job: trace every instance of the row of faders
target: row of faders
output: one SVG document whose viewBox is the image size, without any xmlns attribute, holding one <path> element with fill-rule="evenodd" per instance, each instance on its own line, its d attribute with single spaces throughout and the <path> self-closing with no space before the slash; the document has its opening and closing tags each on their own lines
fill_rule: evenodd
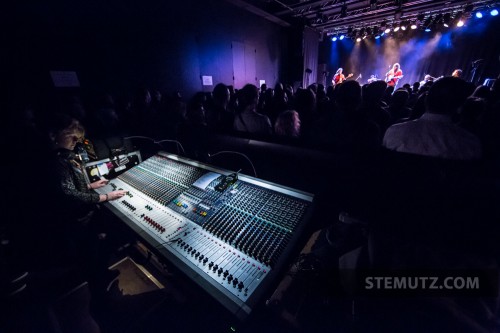
<svg viewBox="0 0 500 333">
<path fill-rule="evenodd" d="M 138 166 L 119 176 L 118 178 L 132 186 L 158 202 L 165 205 L 184 191 L 205 172 L 204 170 L 169 159 L 160 155 L 156 155 L 148 159 Z"/>
<path fill-rule="evenodd" d="M 214 188 L 221 181 L 221 177 L 216 179 L 204 190 L 192 187 L 182 193 L 167 206 L 173 210 L 185 216 L 190 220 L 203 227 L 206 231 L 251 257 L 269 266 L 274 266 L 290 240 L 292 235 L 305 213 L 308 203 L 297 198 L 265 188 L 242 181 L 237 181 L 223 192 L 219 192 Z"/>
<path fill-rule="evenodd" d="M 204 225 L 205 229 L 241 251 L 247 255 L 271 267 L 275 265 L 280 255 L 288 244 L 292 235 L 305 212 L 307 203 L 299 199 L 266 189 L 259 188 L 255 185 L 243 183 L 238 181 L 234 186 L 238 189 Z"/>
<path fill-rule="evenodd" d="M 243 177 L 228 186 L 219 186 L 226 183 L 225 176 L 216 177 L 204 190 L 193 185 L 166 206 L 196 224 L 196 226 L 189 227 L 182 233 L 178 234 L 175 242 L 169 242 L 168 247 L 175 251 L 183 260 L 204 271 L 200 276 L 222 287 L 242 304 L 251 304 L 253 297 L 263 290 L 263 282 L 286 258 L 285 251 L 290 249 L 300 232 L 300 224 L 305 221 L 306 210 L 312 202 L 298 196 L 294 197 L 292 192 L 282 191 L 275 187 L 262 183 L 266 187 Z"/>
</svg>

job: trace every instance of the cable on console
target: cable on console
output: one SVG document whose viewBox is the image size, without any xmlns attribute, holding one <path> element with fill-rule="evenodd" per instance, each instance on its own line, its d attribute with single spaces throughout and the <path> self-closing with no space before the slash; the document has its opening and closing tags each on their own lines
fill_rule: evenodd
<svg viewBox="0 0 500 333">
<path fill-rule="evenodd" d="M 168 139 L 158 140 L 154 139 L 150 137 L 142 136 L 128 136 L 130 137 L 125 137 L 124 140 L 127 139 L 135 139 L 133 138 L 142 139 L 146 139 L 151 141 L 155 144 L 157 144 L 161 146 L 160 144 L 163 142 L 172 142 L 176 143 L 179 148 L 181 149 L 183 154 L 186 155 L 185 152 L 185 151 L 182 145 L 179 141 L 175 140 Z"/>
<path fill-rule="evenodd" d="M 209 157 L 213 157 L 222 154 L 236 154 L 244 157 L 250 164 L 253 170 L 254 175 L 257 179 L 257 175 L 256 170 L 252 162 L 248 156 L 242 153 L 234 151 L 220 151 L 213 154 L 208 153 L 208 154 Z M 240 171 L 236 172 L 239 173 L 239 172 Z M 240 170 L 241 172 L 241 169 Z"/>
</svg>

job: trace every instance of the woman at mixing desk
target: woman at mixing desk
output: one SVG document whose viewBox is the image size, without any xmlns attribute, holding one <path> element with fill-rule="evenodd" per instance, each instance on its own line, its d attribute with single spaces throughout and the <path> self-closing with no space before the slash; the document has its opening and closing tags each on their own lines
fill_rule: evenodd
<svg viewBox="0 0 500 333">
<path fill-rule="evenodd" d="M 49 135 L 53 148 L 54 157 L 53 162 L 53 171 L 56 177 L 56 194 L 59 195 L 63 205 L 70 214 L 82 218 L 81 213 L 89 213 L 93 208 L 91 204 L 117 199 L 126 194 L 126 191 L 114 191 L 104 194 L 98 194 L 92 190 L 105 186 L 108 182 L 105 178 L 89 184 L 86 183 L 80 163 L 76 159 L 76 155 L 73 151 L 77 143 L 83 139 L 84 133 L 83 127 L 77 120 L 65 115 L 55 115 L 49 126 Z"/>
<path fill-rule="evenodd" d="M 103 283 L 109 281 L 106 258 L 100 250 L 105 236 L 104 219 L 100 219 L 96 213 L 97 203 L 119 199 L 128 192 L 120 190 L 99 194 L 92 190 L 106 186 L 108 181 L 103 179 L 89 184 L 85 181 L 82 168 L 73 151 L 77 143 L 83 138 L 84 132 L 83 126 L 76 120 L 66 115 L 55 115 L 48 124 L 48 134 L 52 148 L 48 172 L 50 181 L 48 185 L 52 187 L 50 199 L 52 225 L 48 226 L 55 232 L 48 235 L 54 242 L 58 244 L 59 262 L 64 265 L 68 263 L 76 263 L 92 287 L 92 282 L 95 281 L 94 286 L 101 287 Z"/>
</svg>

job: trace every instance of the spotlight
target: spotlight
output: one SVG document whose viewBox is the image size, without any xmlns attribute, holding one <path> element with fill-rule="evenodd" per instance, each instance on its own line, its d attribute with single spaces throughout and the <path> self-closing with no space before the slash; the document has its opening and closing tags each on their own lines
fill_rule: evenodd
<svg viewBox="0 0 500 333">
<path fill-rule="evenodd" d="M 464 22 L 463 18 L 460 18 L 457 23 L 456 26 L 458 27 L 462 27 L 464 26 Z"/>
<path fill-rule="evenodd" d="M 384 32 L 387 34 L 390 33 L 391 29 L 390 28 L 386 28 Z"/>
<path fill-rule="evenodd" d="M 366 39 L 367 36 L 365 34 L 362 38 L 362 39 Z"/>
<path fill-rule="evenodd" d="M 430 32 L 431 30 L 431 28 L 430 27 L 426 27 L 425 30 L 425 32 Z"/>
<path fill-rule="evenodd" d="M 418 24 L 414 23 L 411 25 L 411 29 L 413 30 L 417 29 L 417 25 Z"/>
<path fill-rule="evenodd" d="M 388 28 L 387 24 L 387 20 L 384 19 L 381 24 L 380 26 L 380 30 L 382 31 L 386 30 L 387 26 Z"/>
<path fill-rule="evenodd" d="M 319 24 L 323 23 L 327 21 L 327 19 L 326 15 L 322 14 L 318 12 L 316 16 L 315 22 Z"/>
<path fill-rule="evenodd" d="M 426 27 L 427 27 L 431 24 L 432 20 L 432 17 L 430 16 L 424 21 L 423 25 Z"/>
<path fill-rule="evenodd" d="M 335 35 L 334 38 L 333 36 L 331 40 L 334 42 L 335 42 L 337 41 L 337 37 Z"/>
<path fill-rule="evenodd" d="M 379 39 L 381 36 L 380 35 L 376 35 L 375 38 L 375 39 Z"/>
<path fill-rule="evenodd" d="M 442 21 L 443 15 L 440 13 L 436 15 L 433 20 L 433 23 L 436 24 L 440 23 L 441 19 Z"/>
<path fill-rule="evenodd" d="M 475 17 L 479 19 L 483 17 L 483 15 L 479 10 L 477 13 L 476 11 Z"/>
<path fill-rule="evenodd" d="M 397 26 L 395 27 L 394 28 L 394 32 L 395 32 L 399 31 L 400 27 L 401 26 Z"/>
<path fill-rule="evenodd" d="M 496 9 L 494 9 L 490 11 L 490 15 L 493 16 L 497 16 L 498 14 L 498 10 Z"/>
<path fill-rule="evenodd" d="M 339 40 L 342 40 L 346 37 L 343 35 L 344 34 L 340 35 Z"/>
<path fill-rule="evenodd" d="M 361 40 L 361 38 L 359 36 L 356 40 L 356 42 L 360 42 Z"/>
<path fill-rule="evenodd" d="M 347 16 L 347 4 L 344 2 L 341 8 L 340 14 L 340 18 L 341 16 L 342 18 Z"/>
<path fill-rule="evenodd" d="M 451 15 L 452 14 L 448 13 L 443 16 L 443 26 L 445 27 L 449 27 L 449 24 L 451 19 Z"/>
<path fill-rule="evenodd" d="M 453 20 L 452 21 L 452 25 L 454 25 L 458 26 L 458 23 L 462 20 L 463 22 L 463 13 L 462 11 L 458 11 L 454 16 Z"/>
</svg>

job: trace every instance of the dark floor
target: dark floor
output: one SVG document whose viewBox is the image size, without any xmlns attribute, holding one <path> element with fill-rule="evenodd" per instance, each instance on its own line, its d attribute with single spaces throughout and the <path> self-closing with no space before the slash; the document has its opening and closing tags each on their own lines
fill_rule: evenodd
<svg viewBox="0 0 500 333">
<path fill-rule="evenodd" d="M 229 332 L 346 332 L 346 314 L 339 310 L 339 304 L 328 304 L 322 300 L 311 301 L 299 295 L 297 304 L 287 309 L 279 307 L 272 308 L 265 305 L 264 299 L 247 320 L 241 321 L 235 318 L 214 299 L 189 281 L 184 280 L 178 273 L 160 272 L 152 260 L 146 263 L 140 254 L 135 256 L 130 254 L 109 268 L 121 272 L 116 280 L 110 285 L 107 301 L 102 304 L 94 304 L 91 308 L 93 315 L 104 333 L 145 332 L 153 333 L 158 332 Z M 315 308 L 310 308 L 313 303 Z"/>
<path fill-rule="evenodd" d="M 137 242 L 126 238 L 111 242 L 109 263 L 110 278 L 102 292 L 96 292 L 92 285 L 65 270 L 54 270 L 43 272 L 31 272 L 11 285 L 12 289 L 21 290 L 0 305 L 4 310 L 0 312 L 0 333 L 131 333 L 142 332 L 155 333 L 165 332 L 188 333 L 255 333 L 311 333 L 404 332 L 427 333 L 452 331 L 457 332 L 499 332 L 500 324 L 490 330 L 480 330 L 485 327 L 476 326 L 475 318 L 460 308 L 443 302 L 427 301 L 418 302 L 413 299 L 355 299 L 345 296 L 333 287 L 336 278 L 334 274 L 318 275 L 315 270 L 305 270 L 300 274 L 291 274 L 293 267 L 285 273 L 280 283 L 270 288 L 245 321 L 238 320 L 215 299 L 175 269 L 162 262 L 154 256 L 149 256 L 147 250 Z"/>
</svg>

